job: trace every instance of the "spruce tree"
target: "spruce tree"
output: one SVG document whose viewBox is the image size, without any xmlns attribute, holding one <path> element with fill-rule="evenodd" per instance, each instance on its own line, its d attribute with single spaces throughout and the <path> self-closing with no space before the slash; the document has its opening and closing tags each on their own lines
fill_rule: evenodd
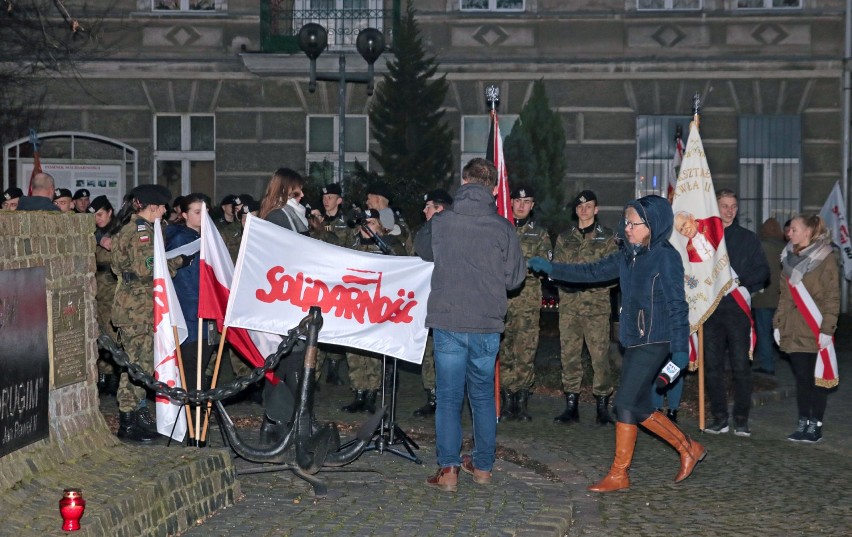
<svg viewBox="0 0 852 537">
<path fill-rule="evenodd" d="M 393 48 L 394 58 L 386 62 L 388 71 L 377 86 L 375 97 L 369 108 L 371 131 L 380 148 L 370 152 L 383 169 L 383 179 L 389 184 L 395 195 L 394 206 L 401 212 L 412 227 L 420 222 L 423 194 L 432 189 L 449 187 L 453 166 L 451 144 L 453 136 L 441 110 L 448 88 L 445 75 L 435 78 L 438 67 L 435 57 L 426 55 L 419 27 L 415 19 L 415 10 L 409 0 L 404 17 L 394 37 Z"/>
</svg>

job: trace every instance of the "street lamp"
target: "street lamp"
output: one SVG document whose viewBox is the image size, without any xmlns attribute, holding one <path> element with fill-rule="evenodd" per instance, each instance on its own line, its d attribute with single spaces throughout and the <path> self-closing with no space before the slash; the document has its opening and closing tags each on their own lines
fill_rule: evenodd
<svg viewBox="0 0 852 537">
<path fill-rule="evenodd" d="M 367 28 L 360 31 L 356 39 L 356 49 L 368 64 L 367 73 L 351 74 L 347 79 L 346 68 L 346 55 L 344 51 L 339 51 L 339 69 L 337 73 L 326 72 L 316 73 L 316 60 L 328 46 L 328 32 L 323 26 L 317 23 L 307 23 L 300 30 L 298 36 L 299 47 L 310 60 L 310 78 L 308 88 L 311 93 L 316 92 L 316 80 L 327 81 L 335 81 L 339 83 L 339 147 L 338 182 L 342 183 L 343 179 L 345 163 L 345 120 L 346 82 L 365 83 L 367 87 L 367 95 L 372 96 L 374 87 L 373 81 L 374 69 L 374 64 L 385 50 L 385 40 L 382 32 L 374 28 Z"/>
</svg>

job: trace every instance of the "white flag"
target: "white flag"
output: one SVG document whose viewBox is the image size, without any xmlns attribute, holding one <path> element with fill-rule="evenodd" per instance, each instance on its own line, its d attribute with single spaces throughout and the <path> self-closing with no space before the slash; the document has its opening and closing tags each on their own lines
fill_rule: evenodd
<svg viewBox="0 0 852 537">
<path fill-rule="evenodd" d="M 672 205 L 675 227 L 669 242 L 681 253 L 685 274 L 685 293 L 689 308 L 690 331 L 694 332 L 712 314 L 721 298 L 734 286 L 727 249 L 724 239 L 724 227 L 720 217 L 711 175 L 697 125 L 693 121 L 690 126 L 690 132 L 675 190 Z"/>
<path fill-rule="evenodd" d="M 840 182 L 836 182 L 820 213 L 832 235 L 832 241 L 840 248 L 840 256 L 842 260 L 844 277 L 848 280 L 852 280 L 852 243 L 850 239 L 848 224 L 845 214 L 845 207 L 839 183 Z"/>
<path fill-rule="evenodd" d="M 355 251 L 331 245 L 284 229 L 249 214 L 231 288 L 224 324 L 258 331 L 283 334 L 298 324 L 312 305 L 320 306 L 323 314 L 323 324 L 319 334 L 319 341 L 375 352 L 415 363 L 421 362 L 428 332 L 425 327 L 426 307 L 430 287 L 433 264 L 414 257 L 387 256 Z"/>
<path fill-rule="evenodd" d="M 188 333 L 184 317 L 173 287 L 172 279 L 168 270 L 160 219 L 156 219 L 154 226 L 153 306 L 154 322 L 154 370 L 156 379 L 172 387 L 182 387 L 177 362 L 177 344 L 175 340 L 173 327 L 177 327 L 179 341 L 183 342 L 187 337 Z M 183 441 L 187 428 L 186 420 L 183 416 L 183 407 L 164 396 L 157 394 L 156 399 L 156 411 L 157 431 L 164 436 L 170 436 L 179 443 Z"/>
</svg>

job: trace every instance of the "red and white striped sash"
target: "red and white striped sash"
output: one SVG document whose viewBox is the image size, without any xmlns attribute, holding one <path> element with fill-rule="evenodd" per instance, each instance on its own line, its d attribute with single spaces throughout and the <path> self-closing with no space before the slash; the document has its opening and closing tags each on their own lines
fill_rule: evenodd
<svg viewBox="0 0 852 537">
<path fill-rule="evenodd" d="M 751 310 L 751 295 L 745 287 L 739 285 L 732 290 L 731 290 L 730 294 L 746 315 L 750 323 L 749 359 L 752 359 L 756 341 L 756 333 L 755 326 Z"/>
<path fill-rule="evenodd" d="M 823 317 L 818 307 L 801 281 L 793 286 L 787 278 L 787 283 L 794 301 L 803 318 L 815 337 L 819 346 L 820 327 Z M 839 382 L 837 358 L 834 342 L 834 338 L 832 335 L 832 342 L 829 346 L 819 349 L 814 373 L 816 385 L 828 388 L 837 386 Z"/>
</svg>

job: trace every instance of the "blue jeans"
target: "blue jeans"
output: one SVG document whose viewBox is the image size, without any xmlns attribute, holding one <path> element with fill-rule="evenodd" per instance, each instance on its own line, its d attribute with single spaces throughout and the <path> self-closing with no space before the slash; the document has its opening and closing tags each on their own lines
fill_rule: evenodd
<svg viewBox="0 0 852 537">
<path fill-rule="evenodd" d="M 474 440 L 475 445 L 472 452 L 473 466 L 478 470 L 491 471 L 495 459 L 496 441 L 496 411 L 494 395 L 494 375 L 495 363 L 500 341 L 500 333 L 472 333 L 433 329 L 435 367 L 436 373 L 436 443 L 437 461 L 440 467 L 459 466 L 461 462 L 462 431 L 461 415 L 466 385 L 473 418 Z"/>
<path fill-rule="evenodd" d="M 773 336 L 773 318 L 776 308 L 753 308 L 752 312 L 755 324 L 756 336 L 756 343 L 755 354 L 759 367 L 768 372 L 775 372 L 776 349 Z"/>
</svg>

